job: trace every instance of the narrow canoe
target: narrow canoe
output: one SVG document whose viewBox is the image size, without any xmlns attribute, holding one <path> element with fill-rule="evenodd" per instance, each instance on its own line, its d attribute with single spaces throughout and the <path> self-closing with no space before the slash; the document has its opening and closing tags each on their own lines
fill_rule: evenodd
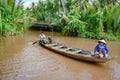
<svg viewBox="0 0 120 80">
<path fill-rule="evenodd" d="M 69 57 L 76 59 L 90 62 L 99 63 L 104 63 L 113 59 L 114 58 L 109 56 L 108 58 L 100 58 L 96 57 L 93 55 L 91 55 L 91 52 L 86 50 L 75 48 L 66 46 L 62 44 L 56 42 L 44 44 L 41 42 L 39 42 L 39 46 L 40 45 L 48 49 L 56 52 L 60 54 L 62 54 Z"/>
</svg>

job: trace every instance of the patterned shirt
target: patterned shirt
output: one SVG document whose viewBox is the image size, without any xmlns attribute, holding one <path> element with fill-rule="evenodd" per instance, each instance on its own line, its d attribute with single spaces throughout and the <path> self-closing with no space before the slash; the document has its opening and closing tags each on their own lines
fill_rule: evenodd
<svg viewBox="0 0 120 80">
<path fill-rule="evenodd" d="M 99 52 L 101 51 L 103 55 L 108 54 L 109 51 L 106 45 L 103 45 L 97 44 L 94 50 L 94 53 Z"/>
</svg>

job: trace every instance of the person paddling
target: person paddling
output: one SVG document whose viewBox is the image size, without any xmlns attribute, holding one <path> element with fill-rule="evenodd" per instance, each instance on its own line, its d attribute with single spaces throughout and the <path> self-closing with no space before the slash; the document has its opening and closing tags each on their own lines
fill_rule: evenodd
<svg viewBox="0 0 120 80">
<path fill-rule="evenodd" d="M 40 37 L 40 41 L 44 44 L 46 44 L 47 43 L 45 34 L 43 33 L 45 32 L 41 32 Z"/>
<path fill-rule="evenodd" d="M 98 43 L 94 49 L 94 54 L 99 54 L 99 57 L 103 58 L 103 57 L 107 58 L 108 56 L 108 52 L 109 52 L 106 41 L 104 40 L 99 40 Z"/>
</svg>

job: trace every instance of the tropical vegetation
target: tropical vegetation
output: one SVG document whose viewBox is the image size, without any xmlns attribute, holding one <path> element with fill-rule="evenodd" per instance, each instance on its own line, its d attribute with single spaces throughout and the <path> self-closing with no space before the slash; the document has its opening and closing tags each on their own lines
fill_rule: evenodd
<svg viewBox="0 0 120 80">
<path fill-rule="evenodd" d="M 38 4 L 32 3 L 32 6 L 26 9 L 24 9 L 22 5 L 16 6 L 15 5 L 15 0 L 0 0 L 2 5 L 0 5 L 0 31 L 1 35 L 12 34 L 16 34 L 20 32 L 24 32 L 28 27 L 26 26 L 29 26 L 29 22 L 31 21 L 31 18 L 33 18 L 37 20 L 39 22 L 48 23 L 54 31 L 61 32 L 63 35 L 68 36 L 73 36 L 86 38 L 97 39 L 117 40 L 120 40 L 120 1 L 118 0 L 39 0 Z M 9 1 L 13 1 L 11 5 Z M 7 7 L 3 6 L 6 4 Z M 20 1 L 22 0 L 18 0 Z"/>
<path fill-rule="evenodd" d="M 22 3 L 23 3 L 22 0 L 18 0 L 16 3 L 16 0 L 0 0 L 0 35 L 4 36 L 11 35 L 15 35 L 21 33 L 22 33 L 29 27 L 32 20 L 33 20 L 31 16 L 31 14 L 29 14 L 27 10 L 24 10 Z"/>
<path fill-rule="evenodd" d="M 48 23 L 52 26 L 52 28 L 60 32 L 64 35 L 70 36 L 74 36 L 86 38 L 99 39 L 116 40 L 120 40 L 120 4 L 118 0 L 81 0 L 43 0 L 39 0 L 39 2 L 37 6 L 34 6 L 34 4 L 31 8 L 34 16 L 37 20 L 38 21 Z"/>
</svg>

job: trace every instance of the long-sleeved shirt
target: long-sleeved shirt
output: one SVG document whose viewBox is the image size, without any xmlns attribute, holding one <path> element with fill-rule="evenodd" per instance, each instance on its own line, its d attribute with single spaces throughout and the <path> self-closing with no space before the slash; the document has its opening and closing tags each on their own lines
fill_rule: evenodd
<svg viewBox="0 0 120 80">
<path fill-rule="evenodd" d="M 45 44 L 47 41 L 46 42 L 46 37 L 42 32 L 40 35 L 40 41 Z"/>
<path fill-rule="evenodd" d="M 109 51 L 107 46 L 105 45 L 103 45 L 97 44 L 94 50 L 94 53 L 98 52 L 102 52 L 103 55 L 108 54 Z"/>
<path fill-rule="evenodd" d="M 46 40 L 46 36 L 42 33 L 41 35 L 40 33 L 40 39 L 44 40 L 45 38 Z"/>
</svg>

